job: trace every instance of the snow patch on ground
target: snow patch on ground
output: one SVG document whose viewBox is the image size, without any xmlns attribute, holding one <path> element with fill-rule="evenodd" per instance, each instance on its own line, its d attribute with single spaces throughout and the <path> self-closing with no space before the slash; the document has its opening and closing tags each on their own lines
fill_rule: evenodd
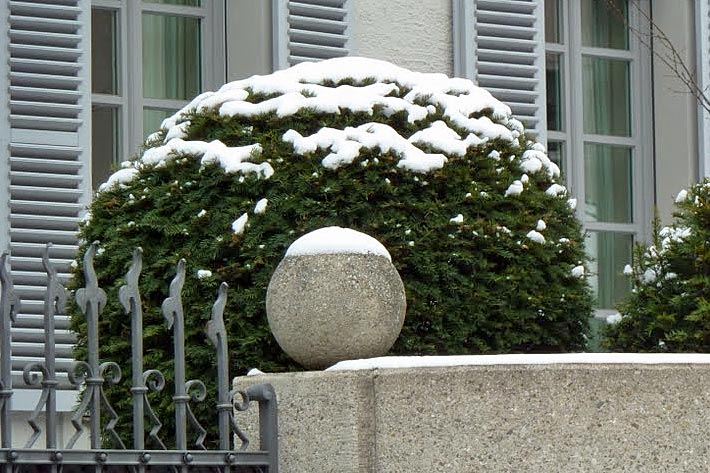
<svg viewBox="0 0 710 473">
<path fill-rule="evenodd" d="M 293 256 L 325 254 L 372 254 L 386 257 L 391 262 L 391 256 L 385 247 L 373 237 L 352 229 L 334 226 L 321 228 L 302 236 L 292 243 L 286 253 L 286 257 Z"/>
</svg>

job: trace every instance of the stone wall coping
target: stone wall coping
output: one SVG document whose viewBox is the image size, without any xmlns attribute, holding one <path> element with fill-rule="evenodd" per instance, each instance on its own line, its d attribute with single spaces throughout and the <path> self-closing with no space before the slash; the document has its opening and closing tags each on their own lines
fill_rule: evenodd
<svg viewBox="0 0 710 473">
<path fill-rule="evenodd" d="M 710 422 L 710 354 L 584 354 L 467 356 L 463 357 L 388 357 L 340 364 L 354 369 L 266 374 L 236 378 L 235 387 L 241 390 L 255 383 L 271 382 L 277 392 L 279 419 L 279 457 L 281 473 L 321 472 L 326 473 L 448 473 L 453 472 L 522 473 L 692 472 L 710 472 Z M 240 425 L 253 438 L 258 435 L 258 416 L 255 410 L 239 413 Z"/>
<path fill-rule="evenodd" d="M 710 354 L 694 353 L 567 353 L 563 354 L 514 354 L 492 355 L 430 356 L 394 356 L 357 360 L 342 361 L 326 369 L 326 371 L 349 371 L 383 369 L 471 366 L 512 365 L 544 365 L 567 364 L 621 364 L 630 365 L 637 364 L 641 365 L 710 364 Z"/>
</svg>

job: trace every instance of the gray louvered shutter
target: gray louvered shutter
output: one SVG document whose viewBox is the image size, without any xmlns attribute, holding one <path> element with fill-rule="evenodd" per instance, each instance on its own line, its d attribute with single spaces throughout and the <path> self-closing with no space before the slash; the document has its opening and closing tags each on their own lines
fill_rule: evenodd
<svg viewBox="0 0 710 473">
<path fill-rule="evenodd" d="M 454 5 L 454 54 L 456 75 L 467 77 L 489 91 L 497 98 L 510 106 L 515 116 L 543 142 L 546 136 L 545 95 L 544 0 L 455 0 Z"/>
<path fill-rule="evenodd" d="M 66 281 L 70 263 L 76 253 L 78 220 L 89 198 L 90 113 L 89 40 L 91 18 L 89 0 L 8 0 L 5 7 L 10 16 L 3 16 L 9 42 L 5 64 L 10 80 L 2 102 L 10 106 L 0 107 L 9 123 L 9 136 L 3 145 L 1 165 L 5 167 L 1 172 L 10 179 L 3 182 L 2 197 L 9 201 L 9 209 L 3 209 L 3 245 L 10 250 L 12 270 L 16 289 L 23 302 L 13 334 L 13 368 L 19 376 L 24 364 L 43 356 L 43 302 L 46 280 L 41 258 L 46 242 L 54 242 L 50 255 L 61 277 Z M 68 328 L 68 317 L 58 316 L 56 321 L 57 369 L 61 381 L 66 379 L 66 366 L 71 361 L 73 337 Z"/>
<path fill-rule="evenodd" d="M 349 55 L 351 38 L 351 21 L 350 4 L 352 0 L 283 0 L 277 3 L 275 35 L 274 41 L 277 46 L 275 50 L 275 68 L 287 67 L 305 61 L 315 61 Z"/>
</svg>

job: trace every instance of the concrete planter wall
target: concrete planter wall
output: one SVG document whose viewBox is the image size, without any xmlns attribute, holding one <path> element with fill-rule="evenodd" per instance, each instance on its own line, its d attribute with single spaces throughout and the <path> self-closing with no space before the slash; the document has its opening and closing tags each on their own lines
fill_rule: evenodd
<svg viewBox="0 0 710 473">
<path fill-rule="evenodd" d="M 279 442 L 282 473 L 318 472 L 524 472 L 710 471 L 710 358 L 706 355 L 687 355 L 670 364 L 656 357 L 660 364 L 612 363 L 590 364 L 566 363 L 562 354 L 559 364 L 515 364 L 293 373 L 235 378 L 237 388 L 258 382 L 272 382 L 279 400 Z M 240 414 L 241 423 L 253 432 L 256 416 Z"/>
</svg>

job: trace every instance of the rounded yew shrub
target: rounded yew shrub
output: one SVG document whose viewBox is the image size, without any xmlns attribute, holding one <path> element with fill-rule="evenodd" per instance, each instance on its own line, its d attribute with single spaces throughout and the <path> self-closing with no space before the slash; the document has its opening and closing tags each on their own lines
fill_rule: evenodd
<svg viewBox="0 0 710 473">
<path fill-rule="evenodd" d="M 619 307 L 620 317 L 618 322 L 607 327 L 605 344 L 613 351 L 670 352 L 710 352 L 710 178 L 696 185 L 688 191 L 682 190 L 676 199 L 676 224 L 661 229 L 656 225 L 654 244 L 648 247 L 638 246 L 635 252 L 634 263 L 625 269 L 632 281 L 632 292 Z"/>
<path fill-rule="evenodd" d="M 256 366 L 265 371 L 299 369 L 281 351 L 268 329 L 264 303 L 269 279 L 290 244 L 305 233 L 326 226 L 349 227 L 377 238 L 389 251 L 407 289 L 407 315 L 402 333 L 392 351 L 401 355 L 576 351 L 584 348 L 591 300 L 584 269 L 583 237 L 565 188 L 559 184 L 559 169 L 527 135 L 506 106 L 468 80 L 412 72 L 381 61 L 345 57 L 317 63 L 306 63 L 266 76 L 257 76 L 225 85 L 219 91 L 204 93 L 162 124 L 162 129 L 148 139 L 144 153 L 124 163 L 97 194 L 81 234 L 86 242 L 98 240 L 105 251 L 97 260 L 97 272 L 111 299 L 102 317 L 102 358 L 121 360 L 130 352 L 129 321 L 115 297 L 136 245 L 145 250 L 141 290 L 144 299 L 146 366 L 172 371 L 171 333 L 164 327 L 159 309 L 179 257 L 187 259 L 188 271 L 184 289 L 189 377 L 212 377 L 214 353 L 203 332 L 219 284 L 226 281 L 230 287 L 225 319 L 229 334 L 232 376 Z M 79 266 L 75 284 L 82 283 Z"/>
</svg>

